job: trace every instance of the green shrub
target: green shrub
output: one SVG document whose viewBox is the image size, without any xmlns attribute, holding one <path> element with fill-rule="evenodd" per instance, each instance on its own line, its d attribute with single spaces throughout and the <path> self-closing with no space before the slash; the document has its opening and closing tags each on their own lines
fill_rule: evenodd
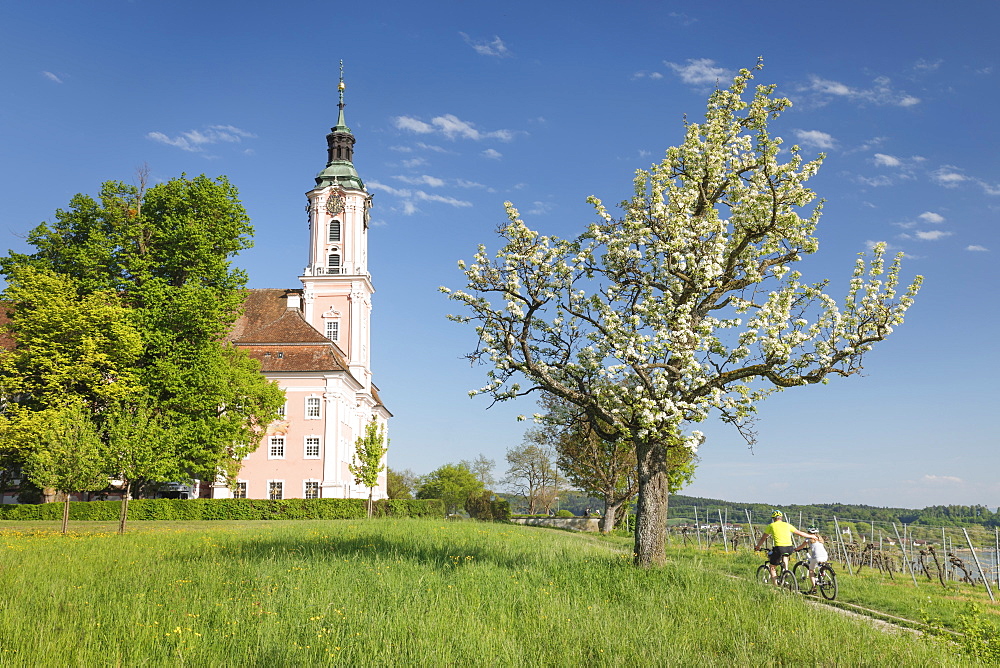
<svg viewBox="0 0 1000 668">
<path fill-rule="evenodd" d="M 495 498 L 493 492 L 485 491 L 480 494 L 470 495 L 465 504 L 465 509 L 471 518 L 483 521 L 508 522 L 511 516 L 510 505 L 505 499 Z"/>
<path fill-rule="evenodd" d="M 572 518 L 576 516 L 570 511 L 566 509 L 562 509 L 556 512 L 555 517 L 562 518 Z"/>
<path fill-rule="evenodd" d="M 309 519 L 362 519 L 367 516 L 365 499 L 294 499 L 272 500 L 250 499 L 137 499 L 129 502 L 129 519 L 133 521 L 177 520 L 272 520 Z M 444 506 L 440 500 L 383 500 L 376 502 L 376 514 L 380 516 L 403 517 L 444 517 Z M 62 503 L 42 504 L 14 504 L 0 505 L 0 520 L 57 520 L 61 518 Z M 70 520 L 117 521 L 120 511 L 121 501 L 92 501 L 88 502 L 71 502 L 70 507 Z"/>
</svg>

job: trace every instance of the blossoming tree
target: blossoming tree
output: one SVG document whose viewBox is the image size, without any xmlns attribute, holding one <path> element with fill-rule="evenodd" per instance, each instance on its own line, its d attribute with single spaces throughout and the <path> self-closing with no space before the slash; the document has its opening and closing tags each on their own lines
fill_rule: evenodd
<svg viewBox="0 0 1000 668">
<path fill-rule="evenodd" d="M 491 366 L 488 385 L 472 392 L 505 401 L 535 391 L 546 391 L 580 407 L 604 439 L 628 439 L 635 447 L 639 485 L 634 562 L 644 567 L 663 563 L 670 466 L 689 461 L 702 436 L 686 428 L 715 412 L 753 439 L 747 424 L 759 400 L 781 389 L 824 382 L 831 375 L 849 376 L 861 371 L 862 356 L 900 324 L 920 285 L 919 276 L 905 290 L 899 287 L 900 257 L 886 267 L 884 244 L 859 257 L 845 298 L 840 305 L 825 292 L 826 283 L 806 284 L 790 266 L 818 248 L 814 234 L 822 206 L 803 211 L 816 197 L 804 184 L 817 172 L 823 157 L 805 162 L 796 146 L 782 152 L 780 138 L 770 136 L 767 125 L 791 102 L 773 96 L 774 86 L 757 86 L 748 102 L 744 98 L 753 73 L 742 69 L 729 88 L 711 94 L 704 123 L 686 123 L 684 144 L 668 149 L 663 162 L 636 173 L 632 198 L 622 203 L 622 215 L 615 218 L 598 198 L 589 198 L 598 217 L 578 239 L 549 238 L 527 228 L 511 203 L 506 204 L 508 220 L 497 230 L 505 244 L 493 257 L 481 245 L 472 264 L 460 263 L 468 284 L 462 291 L 441 288 L 470 312 L 450 318 L 475 324 L 480 343 L 468 357 Z"/>
</svg>

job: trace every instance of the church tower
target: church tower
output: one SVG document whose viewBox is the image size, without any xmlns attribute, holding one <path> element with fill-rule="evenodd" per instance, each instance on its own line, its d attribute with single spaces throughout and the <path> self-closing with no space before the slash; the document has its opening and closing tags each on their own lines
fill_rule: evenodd
<svg viewBox="0 0 1000 668">
<path fill-rule="evenodd" d="M 338 120 L 327 136 L 327 165 L 315 178 L 315 187 L 306 193 L 309 232 L 308 263 L 299 278 L 302 289 L 250 289 L 242 313 L 228 338 L 261 364 L 261 372 L 284 390 L 287 399 L 280 418 L 266 427 L 259 447 L 243 459 L 238 479 L 232 489 L 222 480 L 213 485 L 212 495 L 221 498 L 366 498 L 371 491 L 375 499 L 386 498 L 386 478 L 383 474 L 372 491 L 357 482 L 350 469 L 356 453 L 356 442 L 373 419 L 384 434 L 391 414 L 381 401 L 378 389 L 372 382 L 369 338 L 373 288 L 367 264 L 368 220 L 371 198 L 353 164 L 354 137 L 344 121 L 344 74 L 341 66 Z"/>
<path fill-rule="evenodd" d="M 306 194 L 310 236 L 308 264 L 300 277 L 303 287 L 303 313 L 306 320 L 345 352 L 350 373 L 371 393 L 370 332 L 371 297 L 374 291 L 367 263 L 368 223 L 372 197 L 367 191 L 353 164 L 353 150 L 355 139 L 345 121 L 343 67 L 341 63 L 338 122 L 327 136 L 327 165 L 316 177 L 316 186 Z"/>
</svg>

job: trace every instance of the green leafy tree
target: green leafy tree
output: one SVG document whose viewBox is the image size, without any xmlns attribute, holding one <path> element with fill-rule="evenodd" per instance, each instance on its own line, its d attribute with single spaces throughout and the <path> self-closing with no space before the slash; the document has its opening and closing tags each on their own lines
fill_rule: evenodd
<svg viewBox="0 0 1000 668">
<path fill-rule="evenodd" d="M 471 264 L 459 263 L 467 282 L 461 291 L 442 289 L 469 311 L 452 319 L 475 324 L 480 345 L 468 356 L 491 367 L 483 392 L 502 402 L 533 392 L 548 392 L 580 407 L 597 433 L 607 441 L 628 440 L 635 450 L 639 483 L 634 563 L 644 567 L 663 564 L 671 461 L 691 461 L 682 450 L 692 451 L 701 438 L 688 429 L 715 412 L 753 441 L 751 419 L 759 402 L 774 392 L 861 372 L 863 356 L 899 326 L 920 285 L 919 277 L 906 289 L 899 289 L 900 257 L 887 268 L 884 244 L 875 245 L 870 259 L 859 258 L 842 304 L 825 293 L 826 283 L 806 284 L 791 266 L 819 248 L 814 233 L 822 207 L 800 214 L 816 197 L 805 184 L 818 170 L 823 158 L 805 162 L 798 147 L 783 148 L 781 139 L 770 135 L 767 125 L 791 103 L 773 96 L 774 86 L 758 86 L 749 101 L 743 99 L 753 73 L 742 69 L 728 89 L 712 92 L 704 123 L 686 123 L 684 144 L 668 149 L 663 162 L 635 173 L 633 197 L 621 203 L 622 213 L 616 218 L 598 198 L 589 198 L 598 218 L 578 238 L 566 240 L 529 230 L 512 204 L 507 204 L 508 221 L 497 230 L 504 245 L 493 257 L 482 245 Z"/>
<path fill-rule="evenodd" d="M 555 444 L 557 455 L 556 464 L 570 483 L 587 494 L 602 499 L 604 503 L 604 511 L 601 520 L 601 532 L 610 533 L 614 528 L 617 515 L 624 505 L 632 501 L 638 490 L 636 470 L 635 452 L 628 441 L 621 439 L 610 441 L 603 439 L 574 404 L 570 404 L 549 395 L 540 401 L 540 405 L 547 410 L 542 416 L 545 431 L 551 432 L 551 439 Z"/>
<path fill-rule="evenodd" d="M 417 499 L 440 499 L 445 505 L 447 513 L 454 514 L 464 507 L 470 496 L 484 492 L 483 483 L 466 467 L 460 464 L 446 464 L 423 477 L 416 495 Z"/>
<path fill-rule="evenodd" d="M 348 467 L 357 484 L 362 484 L 369 488 L 367 511 L 369 519 L 373 513 L 373 489 L 378 483 L 378 476 L 385 467 L 384 459 L 389 446 L 389 441 L 385 436 L 385 427 L 380 427 L 374 416 L 366 426 L 364 436 L 360 436 L 356 439 L 355 450 L 352 463 Z"/>
<path fill-rule="evenodd" d="M 122 501 L 119 522 L 119 533 L 125 533 L 128 514 L 128 507 L 137 483 L 151 481 L 166 482 L 180 477 L 177 460 L 169 446 L 167 431 L 158 421 L 154 409 L 146 398 L 140 398 L 135 401 L 115 406 L 104 419 L 104 441 L 103 446 L 106 469 L 111 478 L 120 481 L 122 488 Z"/>
<path fill-rule="evenodd" d="M 412 499 L 414 491 L 417 486 L 417 476 L 409 469 L 399 471 L 391 468 L 387 468 L 386 478 L 387 480 L 387 496 L 391 499 Z"/>
<path fill-rule="evenodd" d="M 146 189 L 144 173 L 138 186 L 107 181 L 96 199 L 82 194 L 73 197 L 67 210 L 57 210 L 54 222 L 40 224 L 27 237 L 36 252 L 29 254 L 11 253 L 0 261 L 0 270 L 14 281 L 32 271 L 69 279 L 81 300 L 114 295 L 127 310 L 127 321 L 138 333 L 141 346 L 137 358 L 119 369 L 156 408 L 161 423 L 166 429 L 164 451 L 176 458 L 183 476 L 213 479 L 220 473 L 232 477 L 244 456 L 257 447 L 263 428 L 275 418 L 284 400 L 282 390 L 259 374 L 259 365 L 224 340 L 244 301 L 245 273 L 230 266 L 232 256 L 251 245 L 252 227 L 234 188 L 225 178 L 181 177 Z M 23 378 L 30 378 L 31 370 L 22 366 L 15 369 Z M 84 360 L 91 349 L 80 344 L 78 357 Z M 102 354 L 116 353 L 115 345 L 99 348 Z M 39 319 L 37 326 L 44 329 L 48 322 Z M 17 303 L 16 295 L 7 294 L 8 300 Z"/>
<path fill-rule="evenodd" d="M 114 402 L 128 399 L 141 389 L 135 365 L 142 353 L 141 336 L 117 294 L 109 289 L 79 295 L 76 281 L 72 277 L 28 266 L 11 269 L 3 298 L 10 307 L 8 330 L 15 342 L 15 349 L 0 351 L 0 379 L 6 399 L 17 398 L 18 407 L 29 409 L 45 408 L 63 403 L 68 398 L 75 398 L 98 411 Z"/>
<path fill-rule="evenodd" d="M 68 526 L 70 493 L 102 489 L 108 486 L 106 463 L 102 457 L 101 440 L 89 412 L 78 401 L 63 406 L 42 411 L 36 415 L 39 421 L 36 442 L 26 459 L 24 467 L 25 475 L 35 484 L 43 488 L 50 488 L 62 493 L 64 497 L 62 532 L 66 534 Z"/>
</svg>

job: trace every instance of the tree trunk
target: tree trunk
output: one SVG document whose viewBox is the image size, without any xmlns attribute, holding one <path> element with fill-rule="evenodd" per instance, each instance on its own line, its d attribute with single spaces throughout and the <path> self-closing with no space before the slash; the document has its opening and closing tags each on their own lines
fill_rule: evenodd
<svg viewBox="0 0 1000 668">
<path fill-rule="evenodd" d="M 65 493 L 64 502 L 62 524 L 62 533 L 67 533 L 68 527 L 69 514 L 70 506 L 70 497 L 69 493 Z"/>
<path fill-rule="evenodd" d="M 634 562 L 636 566 L 645 568 L 662 565 L 665 561 L 665 538 L 669 490 L 668 483 L 668 470 L 665 444 L 659 443 L 650 443 L 640 439 L 636 444 L 638 482 L 639 486 L 636 519 L 634 554 Z"/>
<path fill-rule="evenodd" d="M 606 497 L 605 502 L 605 510 L 600 522 L 600 529 L 601 533 L 608 534 L 612 532 L 615 526 L 616 516 L 618 510 L 625 501 L 620 501 L 617 503 L 611 503 Z"/>
<path fill-rule="evenodd" d="M 123 486 L 123 492 L 121 504 L 118 534 L 124 534 L 125 532 L 127 520 L 128 504 L 130 499 L 130 486 L 126 480 Z"/>
<path fill-rule="evenodd" d="M 373 488 L 369 487 L 369 494 L 367 506 L 367 517 L 371 520 L 373 513 Z"/>
</svg>

